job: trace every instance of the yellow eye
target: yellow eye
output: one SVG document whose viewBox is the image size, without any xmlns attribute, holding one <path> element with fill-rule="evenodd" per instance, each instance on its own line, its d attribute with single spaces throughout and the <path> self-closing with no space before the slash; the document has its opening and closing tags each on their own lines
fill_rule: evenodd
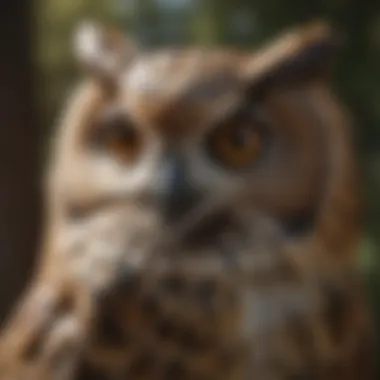
<svg viewBox="0 0 380 380">
<path fill-rule="evenodd" d="M 124 162 L 129 162 L 136 158 L 142 147 L 142 141 L 141 136 L 138 131 L 126 117 L 125 115 L 113 115 L 112 117 L 106 118 L 100 122 L 95 135 L 96 137 L 96 145 L 102 149 L 113 155 L 118 159 Z"/>
<path fill-rule="evenodd" d="M 208 141 L 208 147 L 210 155 L 220 163 L 225 166 L 237 170 L 246 167 L 254 163 L 261 155 L 265 145 L 264 136 L 261 126 L 255 124 L 255 120 L 248 120 L 236 119 L 227 122 L 220 126 L 210 134 Z"/>
</svg>

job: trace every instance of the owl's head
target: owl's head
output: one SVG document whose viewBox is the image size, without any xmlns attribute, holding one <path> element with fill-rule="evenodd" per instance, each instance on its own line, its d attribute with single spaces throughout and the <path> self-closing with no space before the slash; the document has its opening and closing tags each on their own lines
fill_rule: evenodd
<svg viewBox="0 0 380 380">
<path fill-rule="evenodd" d="M 89 216 L 95 210 L 119 202 L 134 204 L 141 210 L 153 210 L 167 226 L 175 226 L 191 213 L 198 213 L 198 222 L 211 218 L 222 220 L 224 225 L 258 211 L 272 219 L 291 238 L 303 237 L 309 234 L 322 234 L 327 243 L 340 250 L 350 244 L 350 236 L 357 232 L 357 210 L 356 181 L 348 130 L 341 108 L 326 88 L 328 72 L 337 47 L 337 40 L 329 27 L 322 23 L 313 23 L 292 31 L 254 51 L 239 51 L 231 49 L 173 48 L 145 51 L 118 32 L 93 23 L 82 23 L 75 36 L 75 54 L 83 69 L 85 78 L 70 101 L 58 133 L 51 179 L 50 198 L 58 215 L 68 223 L 73 218 Z"/>
</svg>

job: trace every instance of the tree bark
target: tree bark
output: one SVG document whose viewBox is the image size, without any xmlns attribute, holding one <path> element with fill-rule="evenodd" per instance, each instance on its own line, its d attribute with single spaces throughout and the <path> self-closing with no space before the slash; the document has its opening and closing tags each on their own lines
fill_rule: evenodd
<svg viewBox="0 0 380 380">
<path fill-rule="evenodd" d="M 39 156 L 39 149 L 40 135 L 36 116 L 35 97 L 33 93 L 35 80 L 32 53 L 33 46 L 32 5 L 30 1 L 21 0 L 3 1 L 0 16 L 0 132 L 0 322 L 2 322 L 22 290 L 33 266 L 40 225 Z"/>
</svg>

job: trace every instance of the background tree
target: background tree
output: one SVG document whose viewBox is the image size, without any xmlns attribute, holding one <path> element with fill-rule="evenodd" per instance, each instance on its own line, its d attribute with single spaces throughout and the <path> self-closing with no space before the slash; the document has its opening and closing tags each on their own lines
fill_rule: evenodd
<svg viewBox="0 0 380 380">
<path fill-rule="evenodd" d="M 32 30 L 31 5 L 29 1 L 14 0 L 3 4 L 0 14 L 0 49 L 1 53 L 0 68 L 0 173 L 1 180 L 0 191 L 0 322 L 3 319 L 24 285 L 32 266 L 38 238 L 39 217 L 40 207 L 38 186 L 39 182 L 39 149 L 40 135 L 36 116 L 34 91 L 37 87 L 35 86 L 34 67 L 32 60 L 32 43 L 33 35 Z"/>
</svg>

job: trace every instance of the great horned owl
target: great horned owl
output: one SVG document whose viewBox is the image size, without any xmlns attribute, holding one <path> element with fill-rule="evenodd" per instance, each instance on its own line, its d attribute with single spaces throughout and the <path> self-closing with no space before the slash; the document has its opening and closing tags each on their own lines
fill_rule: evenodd
<svg viewBox="0 0 380 380">
<path fill-rule="evenodd" d="M 355 247 L 360 231 L 360 200 L 350 134 L 343 109 L 327 88 L 328 74 L 337 45 L 332 30 L 323 23 L 312 23 L 287 33 L 255 52 L 229 49 L 175 48 L 146 51 L 124 38 L 123 34 L 92 23 L 83 23 L 76 34 L 75 53 L 87 73 L 68 103 L 59 127 L 48 172 L 46 230 L 38 270 L 17 310 L 4 329 L 1 344 L 0 380 L 137 379 L 258 379 L 368 379 L 371 375 L 371 328 L 365 299 L 355 266 Z"/>
</svg>

